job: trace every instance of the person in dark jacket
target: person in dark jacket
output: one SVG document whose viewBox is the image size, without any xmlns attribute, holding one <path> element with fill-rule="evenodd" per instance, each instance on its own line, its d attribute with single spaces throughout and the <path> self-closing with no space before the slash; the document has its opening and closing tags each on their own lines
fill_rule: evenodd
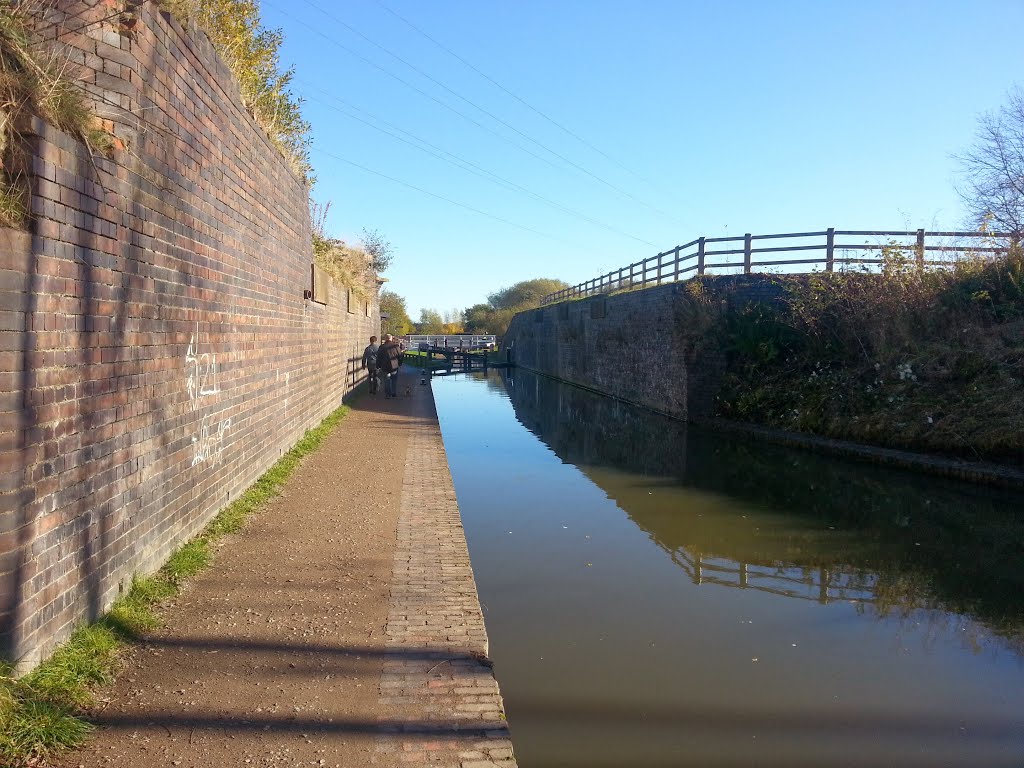
<svg viewBox="0 0 1024 768">
<path fill-rule="evenodd" d="M 377 375 L 377 353 L 379 348 L 376 336 L 371 336 L 369 345 L 364 350 L 362 361 L 362 368 L 367 370 L 368 376 L 369 393 L 372 395 L 377 393 L 379 381 Z"/>
<path fill-rule="evenodd" d="M 397 397 L 397 375 L 401 360 L 401 347 L 391 334 L 385 334 L 384 343 L 379 346 L 377 353 L 377 367 L 381 375 L 385 377 L 384 383 L 385 387 L 385 397 L 390 398 Z"/>
</svg>

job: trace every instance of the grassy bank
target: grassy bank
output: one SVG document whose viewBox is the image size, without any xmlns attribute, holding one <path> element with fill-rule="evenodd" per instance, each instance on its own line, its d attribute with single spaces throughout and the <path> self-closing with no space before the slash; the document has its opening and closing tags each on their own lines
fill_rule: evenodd
<svg viewBox="0 0 1024 768">
<path fill-rule="evenodd" d="M 909 255 L 890 247 L 881 275 L 854 272 L 777 278 L 785 295 L 776 305 L 753 304 L 708 322 L 709 332 L 727 351 L 726 374 L 716 404 L 717 414 L 741 421 L 867 443 L 1019 465 L 1024 462 L 1024 257 L 1019 249 L 999 260 L 964 260 L 945 270 L 918 270 Z M 698 287 L 691 293 L 713 318 L 714 308 Z"/>
<path fill-rule="evenodd" d="M 79 628 L 49 659 L 20 680 L 14 679 L 9 668 L 0 672 L 0 765 L 14 768 L 33 765 L 37 760 L 81 744 L 93 727 L 79 715 L 92 704 L 95 688 L 114 679 L 120 650 L 160 624 L 155 610 L 160 602 L 177 594 L 184 582 L 211 563 L 215 541 L 240 530 L 248 518 L 276 497 L 303 457 L 315 451 L 349 410 L 343 405 L 315 427 L 253 484 L 241 497 L 220 512 L 201 534 L 178 549 L 155 575 L 134 578 L 131 589 L 97 623 Z"/>
</svg>

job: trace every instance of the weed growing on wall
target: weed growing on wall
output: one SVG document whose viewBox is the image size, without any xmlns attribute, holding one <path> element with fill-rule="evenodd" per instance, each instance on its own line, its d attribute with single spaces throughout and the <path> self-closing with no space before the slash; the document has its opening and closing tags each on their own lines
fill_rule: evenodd
<svg viewBox="0 0 1024 768">
<path fill-rule="evenodd" d="M 0 3 L 0 170 L 0 226 L 22 226 L 28 211 L 28 191 L 24 176 L 18 169 L 21 163 L 16 142 L 16 127 L 20 119 L 29 114 L 35 114 L 81 139 L 94 151 L 109 151 L 114 137 L 103 131 L 75 77 L 75 68 L 70 64 L 69 55 L 58 42 L 41 40 L 32 27 L 44 13 L 45 2 Z"/>
<path fill-rule="evenodd" d="M 1018 248 L 1000 260 L 968 258 L 942 270 L 921 270 L 906 253 L 894 247 L 886 249 L 882 274 L 851 272 L 786 278 L 787 296 L 777 303 L 734 308 L 725 321 L 726 374 L 717 405 L 719 415 L 760 424 L 877 444 L 1013 462 L 1024 461 L 1024 258 Z"/>
<path fill-rule="evenodd" d="M 309 160 L 310 124 L 301 117 L 300 100 L 289 91 L 294 71 L 281 69 L 279 51 L 283 38 L 281 30 L 269 30 L 262 27 L 258 2 L 254 0 L 160 0 L 161 5 L 181 20 L 194 23 L 205 32 L 218 54 L 238 79 L 242 100 L 258 124 L 264 128 L 300 176 L 312 183 L 312 170 Z"/>
<path fill-rule="evenodd" d="M 310 214 L 312 230 L 313 261 L 336 281 L 341 285 L 351 289 L 359 296 L 366 297 L 378 271 L 376 258 L 366 249 L 352 246 L 340 239 L 329 237 L 326 233 L 326 219 L 331 203 L 320 204 L 310 199 Z M 379 235 L 374 233 L 380 243 L 387 249 L 388 263 L 390 260 L 390 245 Z"/>
</svg>

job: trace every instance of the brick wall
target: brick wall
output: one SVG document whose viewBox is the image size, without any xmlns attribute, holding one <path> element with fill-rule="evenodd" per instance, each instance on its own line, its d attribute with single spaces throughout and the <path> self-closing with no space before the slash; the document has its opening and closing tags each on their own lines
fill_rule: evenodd
<svg viewBox="0 0 1024 768">
<path fill-rule="evenodd" d="M 51 651 L 78 623 L 97 617 L 137 573 L 150 572 L 257 478 L 308 429 L 334 409 L 359 381 L 359 357 L 369 335 L 380 330 L 376 285 L 350 304 L 347 291 L 334 288 L 327 306 L 303 298 L 310 285 L 310 228 L 306 187 L 240 105 L 236 84 L 203 35 L 185 30 L 149 2 L 138 5 L 131 36 L 100 18 L 111 14 L 109 2 L 63 2 L 49 33 L 68 44 L 67 57 L 79 67 L 98 109 L 123 145 L 111 159 L 92 156 L 80 142 L 35 118 L 22 126 L 24 170 L 31 184 L 32 219 L 29 232 L 0 230 L 0 655 L 27 669 Z"/>
<path fill-rule="evenodd" d="M 613 295 L 563 302 L 516 315 L 503 339 L 503 349 L 511 348 L 517 365 L 682 419 L 710 414 L 724 369 L 726 351 L 715 329 L 728 312 L 754 302 L 774 302 L 784 295 L 786 281 L 807 279 L 755 274 L 707 277 Z"/>
</svg>

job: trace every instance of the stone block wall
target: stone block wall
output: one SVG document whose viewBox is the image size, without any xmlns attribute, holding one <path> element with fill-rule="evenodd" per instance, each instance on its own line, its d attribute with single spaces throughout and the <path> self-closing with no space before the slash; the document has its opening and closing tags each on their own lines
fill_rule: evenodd
<svg viewBox="0 0 1024 768">
<path fill-rule="evenodd" d="M 516 315 L 503 339 L 504 348 L 512 347 L 514 360 L 517 365 L 675 416 L 686 418 L 687 369 L 684 360 L 675 352 L 679 344 L 675 313 L 677 284 L 640 291 L 565 302 Z"/>
<path fill-rule="evenodd" d="M 111 4 L 93 1 L 55 3 L 52 36 L 64 43 L 106 122 L 122 144 L 110 158 L 94 155 L 76 139 L 35 118 L 22 126 L 22 168 L 31 183 L 30 231 L 0 230 L 0 656 L 24 669 L 44 658 L 77 624 L 100 616 L 136 573 L 150 573 L 327 414 L 360 382 L 359 359 L 367 338 L 380 329 L 376 284 L 367 286 L 364 298 L 334 287 L 328 305 L 311 302 L 311 242 L 307 187 L 241 105 L 236 84 L 203 35 L 185 30 L 150 2 L 136 4 L 130 28 L 111 18 Z"/>
<path fill-rule="evenodd" d="M 754 274 L 695 278 L 690 281 L 560 303 L 516 315 L 503 339 L 503 349 L 511 349 L 516 365 L 684 420 L 710 415 L 725 366 L 726 351 L 713 327 L 722 317 L 753 302 L 776 302 L 784 295 L 786 280 L 807 278 Z"/>
</svg>

